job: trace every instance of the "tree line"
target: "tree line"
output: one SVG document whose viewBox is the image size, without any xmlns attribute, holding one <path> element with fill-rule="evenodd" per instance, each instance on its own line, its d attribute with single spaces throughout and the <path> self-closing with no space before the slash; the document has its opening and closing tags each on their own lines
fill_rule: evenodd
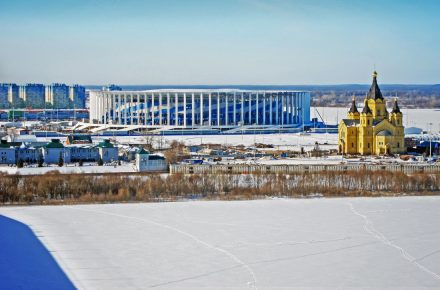
<svg viewBox="0 0 440 290">
<path fill-rule="evenodd" d="M 300 198 L 316 196 L 333 197 L 356 196 L 430 195 L 440 195 L 440 174 L 419 173 L 415 174 L 405 174 L 400 172 L 378 171 L 350 171 L 346 172 L 334 171 L 325 172 L 277 174 L 200 174 L 188 175 L 178 174 L 166 175 L 162 174 L 122 175 L 105 174 L 97 175 L 61 174 L 54 172 L 39 176 L 9 175 L 3 174 L 0 178 L 0 203 L 5 204 L 61 204 L 107 202 L 130 202 L 139 201 L 148 202 L 169 201 L 185 199 L 205 199 L 238 200 L 255 199 L 267 197 L 285 197 Z"/>
</svg>

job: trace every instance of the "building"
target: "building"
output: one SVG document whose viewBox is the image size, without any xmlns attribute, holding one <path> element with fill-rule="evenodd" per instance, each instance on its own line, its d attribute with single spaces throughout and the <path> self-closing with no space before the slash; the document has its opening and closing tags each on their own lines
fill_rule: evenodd
<svg viewBox="0 0 440 290">
<path fill-rule="evenodd" d="M 80 144 L 65 146 L 61 143 L 59 139 L 52 139 L 50 143 L 32 142 L 8 142 L 8 140 L 1 140 L 0 147 L 0 164 L 15 164 L 20 160 L 26 163 L 37 163 L 40 159 L 43 163 L 50 164 L 58 164 L 62 157 L 63 163 L 67 163 L 83 161 L 92 162 L 97 162 L 101 160 L 105 163 L 117 161 L 119 160 L 118 149 L 107 139 L 96 145 L 90 144 Z"/>
<path fill-rule="evenodd" d="M 41 152 L 40 152 L 39 148 L 34 147 L 32 146 L 26 145 L 23 143 L 18 147 L 16 147 L 15 151 L 16 157 L 16 161 L 20 160 L 27 163 L 34 163 L 38 162 L 39 158 L 42 158 Z"/>
<path fill-rule="evenodd" d="M 91 145 L 86 145 L 88 146 L 76 146 L 68 147 L 70 150 L 71 162 L 77 162 L 81 161 L 86 162 L 96 162 L 98 161 L 100 157 L 99 152 L 96 147 Z"/>
<path fill-rule="evenodd" d="M 106 91 L 122 91 L 122 88 L 118 86 L 113 84 L 110 84 L 101 88 L 103 89 L 101 90 Z"/>
<path fill-rule="evenodd" d="M 406 152 L 404 141 L 404 136 L 403 115 L 398 105 L 397 99 L 395 99 L 391 112 L 387 112 L 386 101 L 383 96 L 377 83 L 377 73 L 373 72 L 373 81 L 364 103 L 363 111 L 359 112 L 356 105 L 356 101 L 354 97 L 350 108 L 348 112 L 348 118 L 341 120 L 338 130 L 338 153 L 345 154 L 378 155 L 387 154 L 398 154 Z"/>
<path fill-rule="evenodd" d="M 150 154 L 147 150 L 142 149 L 136 153 L 136 168 L 138 172 L 159 171 L 166 171 L 168 167 L 165 158 L 162 156 L 154 154 Z"/>
<path fill-rule="evenodd" d="M 0 147 L 0 164 L 16 164 L 16 155 L 14 146 L 5 140 L 1 140 Z"/>
<path fill-rule="evenodd" d="M 297 91 L 264 91 L 227 89 L 213 90 L 192 90 L 188 89 L 174 90 L 166 89 L 162 90 L 134 91 L 90 91 L 90 118 L 92 123 L 102 124 L 133 125 L 147 127 L 167 127 L 192 129 L 203 128 L 220 128 L 224 130 L 247 126 L 263 126 L 275 128 L 298 128 L 310 123 L 310 93 Z"/>
<path fill-rule="evenodd" d="M 60 159 L 62 159 L 64 164 L 65 163 L 70 163 L 71 161 L 71 156 L 69 148 L 67 148 L 61 143 L 59 139 L 52 139 L 49 143 L 42 147 L 41 153 L 45 164 L 54 164 L 59 163 Z"/>
<path fill-rule="evenodd" d="M 118 160 L 118 148 L 113 145 L 110 141 L 109 139 L 105 139 L 97 145 L 96 144 L 96 148 L 98 148 L 99 155 L 102 160 L 104 163 L 109 162 L 113 162 Z"/>
<path fill-rule="evenodd" d="M 9 95 L 9 84 L 0 84 L 0 108 L 9 108 L 8 93 Z"/>
<path fill-rule="evenodd" d="M 68 136 L 66 141 L 66 145 L 87 144 L 92 144 L 92 140 L 91 135 L 87 134 L 73 134 Z"/>
<path fill-rule="evenodd" d="M 66 120 L 89 119 L 89 114 L 88 110 L 84 109 L 29 109 L 8 109 L 0 111 L 0 120 L 12 120 L 10 119 L 19 120 L 25 120 L 29 121 L 34 120 L 54 120 L 61 121 Z"/>
<path fill-rule="evenodd" d="M 71 105 L 69 93 L 69 88 L 67 85 L 63 84 L 56 83 L 46 87 L 46 101 L 51 104 L 54 109 L 65 109 L 73 107 Z"/>
<path fill-rule="evenodd" d="M 42 84 L 32 84 L 30 83 L 23 86 L 20 86 L 20 100 L 21 98 L 24 102 L 25 107 L 37 108 L 44 108 L 45 106 L 46 99 L 45 94 L 45 86 Z"/>
<path fill-rule="evenodd" d="M 4 104 L 9 107 L 18 108 L 22 106 L 23 105 L 23 101 L 20 97 L 20 91 L 19 87 L 15 84 L 2 84 L 2 86 L 7 87 L 8 93 L 8 98 L 7 103 Z"/>
<path fill-rule="evenodd" d="M 73 85 L 69 87 L 69 96 L 70 102 L 73 106 L 74 109 L 81 109 L 85 108 L 86 96 L 86 92 L 85 87 L 78 85 Z"/>
</svg>

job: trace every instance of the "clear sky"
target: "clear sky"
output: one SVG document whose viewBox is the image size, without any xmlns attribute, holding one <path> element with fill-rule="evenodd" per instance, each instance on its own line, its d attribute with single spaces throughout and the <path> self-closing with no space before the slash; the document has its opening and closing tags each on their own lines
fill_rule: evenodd
<svg viewBox="0 0 440 290">
<path fill-rule="evenodd" d="M 276 84 L 322 84 L 369 83 L 374 67 L 378 70 L 380 83 L 440 83 L 440 0 L 401 0 L 397 1 L 375 0 L 220 0 L 216 1 L 202 0 L 52 0 L 0 0 L 0 82 L 60 82 L 90 84 Z"/>
</svg>

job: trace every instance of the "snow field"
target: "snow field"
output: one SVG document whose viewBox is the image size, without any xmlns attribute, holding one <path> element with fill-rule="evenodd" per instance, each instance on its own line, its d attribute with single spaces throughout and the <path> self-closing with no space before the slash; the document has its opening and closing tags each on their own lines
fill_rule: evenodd
<svg viewBox="0 0 440 290">
<path fill-rule="evenodd" d="M 350 198 L 295 200 L 291 199 L 273 199 L 254 201 L 220 202 L 221 201 L 136 204 L 20 207 L 0 208 L 0 214 L 28 224 L 51 252 L 75 285 L 81 289 L 197 289 L 272 289 L 309 287 L 318 288 L 365 288 L 405 287 L 409 288 L 440 287 L 440 224 L 440 197 L 403 197 L 399 198 Z"/>
<path fill-rule="evenodd" d="M 420 128 L 434 132 L 440 132 L 440 109 L 408 109 L 400 107 L 403 114 L 403 123 L 405 127 L 416 127 Z M 310 113 L 311 111 L 311 118 L 317 117 L 320 122 L 321 119 L 316 111 L 320 112 L 319 113 L 327 124 L 337 124 L 341 119 L 346 118 L 349 107 L 312 107 Z M 363 108 L 363 104 L 358 99 L 358 108 Z M 389 107 L 387 111 L 390 111 Z"/>
</svg>

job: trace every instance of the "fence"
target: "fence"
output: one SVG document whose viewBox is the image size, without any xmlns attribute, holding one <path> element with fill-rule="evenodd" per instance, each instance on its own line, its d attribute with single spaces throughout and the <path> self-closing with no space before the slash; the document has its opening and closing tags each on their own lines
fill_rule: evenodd
<svg viewBox="0 0 440 290">
<path fill-rule="evenodd" d="M 225 165 L 221 164 L 211 165 L 202 165 L 176 164 L 174 165 L 170 165 L 170 173 L 195 174 L 210 174 L 223 173 L 238 174 L 261 173 L 297 173 L 310 172 L 333 171 L 362 171 L 360 170 L 374 171 L 383 170 L 397 172 L 402 172 L 407 174 L 414 173 L 436 173 L 440 172 L 440 165 L 410 164 L 345 164 L 323 165 L 271 165 L 257 164 L 253 165 L 241 164 Z"/>
</svg>

